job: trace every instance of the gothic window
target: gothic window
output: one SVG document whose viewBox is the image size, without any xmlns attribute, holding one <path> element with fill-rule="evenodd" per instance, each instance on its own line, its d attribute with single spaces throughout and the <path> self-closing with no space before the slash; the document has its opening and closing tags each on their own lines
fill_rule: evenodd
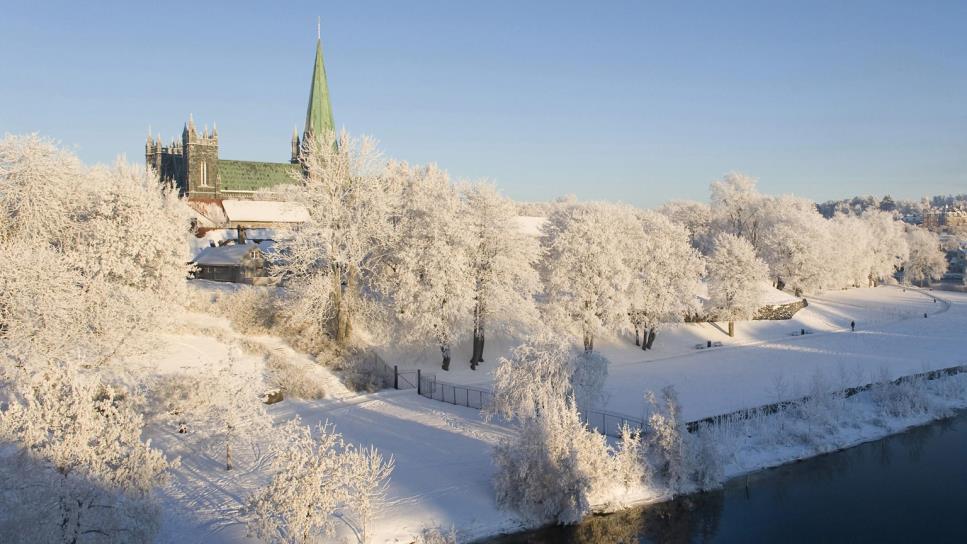
<svg viewBox="0 0 967 544">
<path fill-rule="evenodd" d="M 201 171 L 200 175 L 201 181 L 201 186 L 208 187 L 207 167 L 207 163 L 203 161 L 201 164 Z"/>
</svg>

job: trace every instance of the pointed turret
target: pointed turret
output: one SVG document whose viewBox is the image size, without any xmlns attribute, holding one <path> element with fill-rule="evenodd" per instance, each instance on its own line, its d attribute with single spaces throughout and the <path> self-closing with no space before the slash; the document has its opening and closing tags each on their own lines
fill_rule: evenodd
<svg viewBox="0 0 967 544">
<path fill-rule="evenodd" d="M 322 53 L 321 36 L 317 34 L 317 44 L 305 127 L 304 136 L 311 134 L 317 136 L 334 131 L 334 123 Z"/>
<path fill-rule="evenodd" d="M 296 163 L 299 161 L 301 147 L 300 140 L 298 134 L 297 128 L 298 127 L 294 126 L 292 135 L 291 144 L 291 161 L 289 162 Z"/>
</svg>

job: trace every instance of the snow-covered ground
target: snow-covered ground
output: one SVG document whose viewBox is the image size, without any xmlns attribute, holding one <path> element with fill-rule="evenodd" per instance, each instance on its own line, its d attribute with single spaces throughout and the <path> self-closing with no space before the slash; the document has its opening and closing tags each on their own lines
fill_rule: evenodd
<svg viewBox="0 0 967 544">
<path fill-rule="evenodd" d="M 807 380 L 820 371 L 832 383 L 847 385 L 869 381 L 884 369 L 893 377 L 967 362 L 963 331 L 967 330 L 967 295 L 956 293 L 923 293 L 891 287 L 833 292 L 810 298 L 810 306 L 790 321 L 737 323 L 737 337 L 732 340 L 713 324 L 680 325 L 659 335 L 654 351 L 642 352 L 626 339 L 599 346 L 612 362 L 607 387 L 610 397 L 607 408 L 635 415 L 640 413 L 642 392 L 672 384 L 677 388 L 687 420 L 776 401 L 776 380 L 781 375 L 787 399 L 799 395 Z M 375 446 L 397 460 L 389 490 L 390 504 L 377 518 L 373 542 L 410 542 L 426 526 L 456 527 L 464 540 L 523 528 L 512 513 L 496 508 L 492 484 L 491 447 L 510 430 L 483 422 L 476 411 L 418 397 L 413 390 L 356 395 L 332 383 L 331 398 L 315 401 L 291 400 L 268 407 L 279 422 L 298 415 L 308 424 L 329 420 L 350 442 Z M 267 480 L 265 457 L 253 454 L 240 460 L 238 471 L 226 472 L 219 461 L 185 446 L 182 436 L 161 425 L 148 428 L 155 444 L 183 459 L 171 483 L 164 487 L 165 518 L 160 540 L 167 542 L 234 542 L 245 539 L 245 527 L 231 520 L 249 493 Z M 142 356 L 143 369 L 204 371 L 228 355 L 229 347 L 238 337 L 224 321 L 194 314 L 190 327 L 206 326 L 205 334 L 173 334 L 161 353 Z M 452 373 L 438 371 L 437 351 L 430 348 L 421 366 L 444 380 L 489 385 L 496 352 L 510 349 L 512 340 L 488 340 L 488 362 L 476 373 L 464 367 L 465 353 L 457 350 Z M 791 450 L 744 458 L 728 467 L 729 475 L 805 455 Z M 905 421 L 883 427 L 859 426 L 837 444 L 871 439 L 916 421 Z M 694 345 L 707 339 L 724 342 L 726 347 L 698 351 Z M 288 349 L 270 337 L 257 337 L 269 349 Z M 790 336 L 803 327 L 814 332 L 805 336 Z M 410 354 L 408 365 L 415 367 L 419 354 Z M 343 542 L 355 541 L 348 532 L 339 535 Z M 857 322 L 857 333 L 849 332 L 849 321 Z M 287 355 L 297 359 L 302 355 L 289 351 Z"/>
<path fill-rule="evenodd" d="M 948 312 L 950 293 L 922 291 L 898 287 L 884 286 L 825 293 L 807 298 L 809 305 L 789 320 L 737 322 L 735 338 L 727 336 L 725 323 L 698 323 L 674 325 L 660 332 L 652 350 L 643 351 L 635 346 L 631 336 L 597 343 L 596 349 L 610 360 L 607 404 L 601 408 L 636 416 L 641 414 L 643 392 L 673 384 L 678 391 L 688 420 L 775 401 L 775 382 L 780 379 L 791 389 L 819 370 L 831 380 L 848 379 L 850 385 L 868 382 L 884 368 L 894 377 L 919 372 L 923 367 L 938 368 L 967 362 L 967 348 L 956 331 L 967 323 L 960 311 Z M 470 344 L 457 346 L 450 372 L 440 371 L 438 350 L 432 348 L 383 354 L 387 361 L 406 369 L 417 368 L 436 375 L 438 380 L 489 388 L 497 357 L 507 356 L 516 343 L 513 339 L 487 339 L 486 362 L 473 372 L 469 367 Z M 696 349 L 710 341 L 723 343 L 723 348 Z M 856 332 L 847 334 L 852 320 L 857 324 Z M 804 329 L 809 333 L 804 336 L 798 334 Z"/>
</svg>

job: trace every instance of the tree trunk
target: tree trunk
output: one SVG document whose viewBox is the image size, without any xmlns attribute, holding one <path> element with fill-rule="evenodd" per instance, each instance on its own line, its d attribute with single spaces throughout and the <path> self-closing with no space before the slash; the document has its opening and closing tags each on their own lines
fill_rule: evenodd
<svg viewBox="0 0 967 544">
<path fill-rule="evenodd" d="M 735 329 L 735 325 L 734 321 L 729 321 L 728 324 L 728 334 L 730 337 L 734 337 Z"/>
<path fill-rule="evenodd" d="M 593 351 L 593 334 L 587 330 L 584 334 L 584 348 L 587 353 Z"/>
<path fill-rule="evenodd" d="M 478 335 L 475 339 L 475 344 L 477 344 L 476 363 L 477 364 L 484 362 L 483 351 L 484 353 L 485 338 L 485 334 L 482 326 L 479 330 Z"/>
<path fill-rule="evenodd" d="M 451 358 L 450 348 L 449 344 L 441 344 L 442 364 L 442 370 L 449 371 L 450 362 Z"/>
<path fill-rule="evenodd" d="M 338 266 L 332 264 L 330 272 L 330 277 L 332 293 L 332 302 L 335 313 L 331 324 L 333 337 L 337 343 L 342 344 L 343 340 L 342 336 L 343 326 L 342 328 L 343 314 L 343 301 L 341 279 L 341 274 Z"/>
<path fill-rule="evenodd" d="M 226 470 L 230 470 L 233 468 L 232 463 L 230 448 L 230 443 L 226 438 L 226 443 L 225 447 L 226 449 Z"/>
<path fill-rule="evenodd" d="M 648 336 L 645 349 L 651 350 L 657 334 L 657 331 L 652 327 L 648 333 L 647 337 Z"/>
<path fill-rule="evenodd" d="M 473 349 L 471 357 L 471 369 L 476 370 L 477 364 L 483 362 L 484 338 L 484 331 L 480 328 L 475 328 L 473 335 Z"/>
<path fill-rule="evenodd" d="M 341 345 L 345 345 L 349 340 L 352 331 L 351 322 L 350 296 L 355 292 L 356 278 L 355 270 L 352 266 L 345 268 L 345 279 L 343 279 L 341 274 L 334 270 L 334 280 L 336 284 L 333 291 L 337 294 L 336 309 L 337 313 L 336 318 L 336 342 Z"/>
<path fill-rule="evenodd" d="M 641 345 L 639 327 L 636 325 L 634 326 L 635 330 L 635 343 L 636 347 Z"/>
<path fill-rule="evenodd" d="M 482 315 L 483 311 L 479 303 L 475 306 L 474 313 L 473 344 L 472 354 L 470 361 L 472 370 L 476 370 L 477 363 L 483 363 L 484 337 L 484 323 Z"/>
<path fill-rule="evenodd" d="M 470 366 L 472 370 L 476 370 L 477 362 L 477 357 L 479 349 L 479 338 L 476 326 L 473 332 L 473 344 L 472 353 L 470 359 Z"/>
</svg>

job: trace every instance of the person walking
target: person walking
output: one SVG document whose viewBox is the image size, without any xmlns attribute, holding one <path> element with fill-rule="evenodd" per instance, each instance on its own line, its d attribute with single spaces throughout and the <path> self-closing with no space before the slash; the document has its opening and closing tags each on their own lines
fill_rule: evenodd
<svg viewBox="0 0 967 544">
<path fill-rule="evenodd" d="M 855 332 L 855 328 L 856 324 L 855 323 L 855 319 L 853 322 L 852 320 L 850 324 L 851 328 L 851 332 Z"/>
</svg>

